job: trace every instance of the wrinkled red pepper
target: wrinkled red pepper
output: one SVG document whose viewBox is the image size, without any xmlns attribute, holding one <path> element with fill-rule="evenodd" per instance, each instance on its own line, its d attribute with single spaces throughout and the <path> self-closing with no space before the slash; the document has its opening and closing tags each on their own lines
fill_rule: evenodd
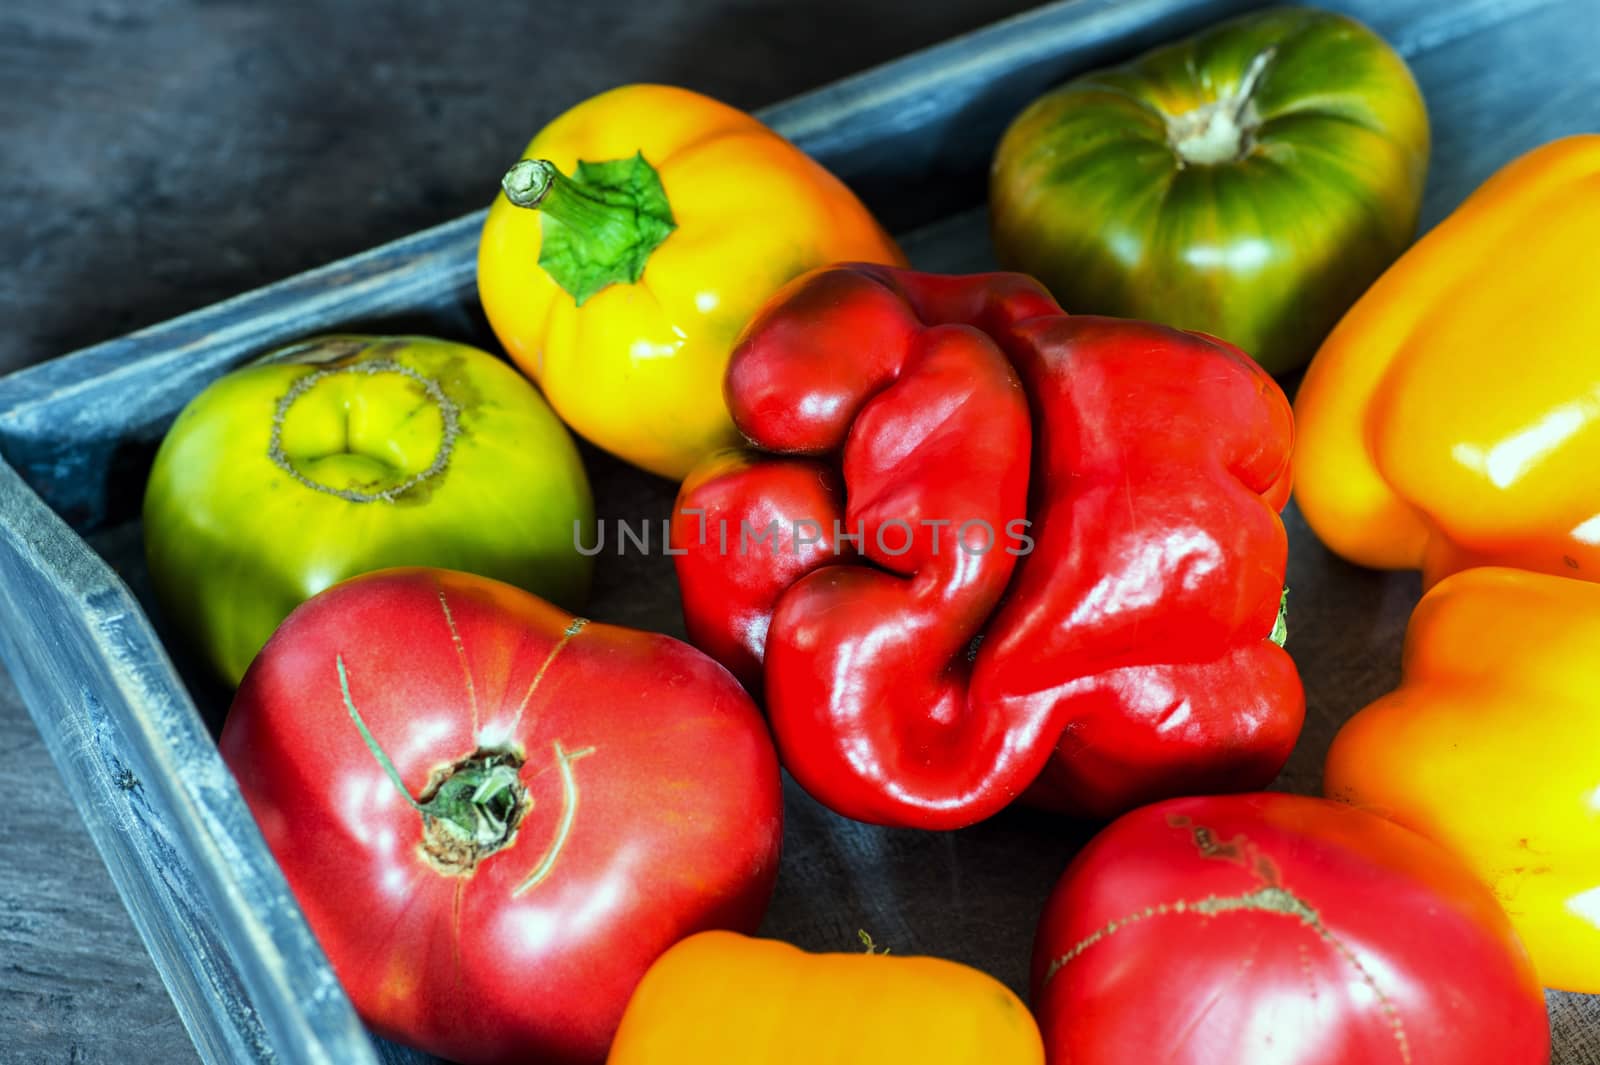
<svg viewBox="0 0 1600 1065">
<path fill-rule="evenodd" d="M 1291 407 L 1273 380 L 1237 349 L 1212 338 L 1139 322 L 1064 314 L 1040 286 L 1019 274 L 946 277 L 862 264 L 816 270 L 790 284 L 754 319 L 732 357 L 724 389 L 737 426 L 760 451 L 725 452 L 704 462 L 682 485 L 671 533 L 690 638 L 762 694 L 785 766 L 814 797 L 845 816 L 890 825 L 948 829 L 983 820 L 1022 795 L 1051 808 L 1103 818 L 1162 796 L 1260 788 L 1279 772 L 1298 735 L 1304 708 L 1298 673 L 1274 637 L 1288 549 L 1278 512 L 1290 494 Z"/>
</svg>

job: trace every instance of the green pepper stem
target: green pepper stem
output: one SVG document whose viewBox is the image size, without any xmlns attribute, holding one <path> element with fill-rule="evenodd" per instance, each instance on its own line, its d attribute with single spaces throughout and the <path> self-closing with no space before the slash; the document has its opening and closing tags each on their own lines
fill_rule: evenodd
<svg viewBox="0 0 1600 1065">
<path fill-rule="evenodd" d="M 866 954 L 883 956 L 891 953 L 891 949 L 886 947 L 880 948 L 875 942 L 870 934 L 863 929 L 858 929 L 857 935 L 864 947 Z"/>
<path fill-rule="evenodd" d="M 608 203 L 592 196 L 546 159 L 524 159 L 512 166 L 502 178 L 502 187 L 509 201 L 517 207 L 535 210 L 579 232 L 596 235 L 610 228 L 631 225 L 636 213 L 632 208 Z"/>
<path fill-rule="evenodd" d="M 571 176 L 562 173 L 547 159 L 524 159 L 513 166 L 501 181 L 507 201 L 516 207 L 541 212 L 541 232 L 538 263 L 550 279 L 571 296 L 577 307 L 609 285 L 638 283 L 653 251 L 677 228 L 657 172 L 638 151 L 631 157 L 599 161 L 579 160 Z"/>
<path fill-rule="evenodd" d="M 1287 636 L 1287 602 L 1290 590 L 1286 587 L 1281 592 L 1279 610 L 1272 630 L 1269 639 L 1280 647 L 1284 647 Z"/>
</svg>

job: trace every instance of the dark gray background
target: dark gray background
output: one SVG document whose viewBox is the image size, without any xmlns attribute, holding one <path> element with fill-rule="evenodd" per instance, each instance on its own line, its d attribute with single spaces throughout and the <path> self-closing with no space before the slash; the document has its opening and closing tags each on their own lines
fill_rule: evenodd
<svg viewBox="0 0 1600 1065">
<path fill-rule="evenodd" d="M 628 0 L 279 4 L 220 3 L 203 0 L 3 0 L 0 6 L 0 330 L 0 373 L 99 341 L 476 209 L 492 195 L 498 175 L 545 120 L 591 93 L 631 79 L 667 81 L 706 91 L 740 107 L 757 107 L 1023 9 L 1029 0 L 951 0 L 915 5 L 885 0 Z M 0 675 L 0 1063 L 187 1062 L 196 1055 L 15 692 Z"/>
</svg>

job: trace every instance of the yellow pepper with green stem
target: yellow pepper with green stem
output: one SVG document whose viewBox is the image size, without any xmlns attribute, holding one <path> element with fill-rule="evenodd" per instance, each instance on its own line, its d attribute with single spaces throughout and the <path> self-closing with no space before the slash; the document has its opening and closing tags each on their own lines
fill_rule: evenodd
<svg viewBox="0 0 1600 1065">
<path fill-rule="evenodd" d="M 510 356 L 538 383 L 559 415 L 579 434 L 625 460 L 661 475 L 680 480 L 701 456 L 740 441 L 722 398 L 723 373 L 735 339 L 757 308 L 785 282 L 815 267 L 843 259 L 903 264 L 899 249 L 845 185 L 793 145 L 749 115 L 686 89 L 632 84 L 600 94 L 560 115 L 535 137 L 490 209 L 479 246 L 478 287 L 487 317 Z"/>
</svg>

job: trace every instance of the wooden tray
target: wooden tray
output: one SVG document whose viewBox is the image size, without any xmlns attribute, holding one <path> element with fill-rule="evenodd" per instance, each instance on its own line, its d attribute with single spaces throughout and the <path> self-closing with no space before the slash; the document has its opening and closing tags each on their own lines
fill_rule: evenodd
<svg viewBox="0 0 1600 1065">
<path fill-rule="evenodd" d="M 480 213 L 122 338 L 0 379 L 0 649 L 199 1051 L 208 1063 L 299 1062 L 345 1065 L 431 1060 L 371 1038 L 350 1008 L 218 756 L 212 739 L 228 700 L 175 646 L 167 647 L 144 570 L 138 508 L 154 445 L 183 404 L 217 375 L 274 345 L 324 330 L 420 330 L 497 348 L 475 303 L 474 258 Z M 1045 7 L 767 109 L 761 116 L 851 184 L 928 270 L 966 271 L 991 267 L 982 202 L 988 160 L 1004 123 L 1046 86 L 1256 5 L 1236 0 L 1074 0 Z M 902 954 L 932 953 L 974 964 L 1022 991 L 1036 917 L 1051 884 L 1092 828 L 1015 810 L 961 833 L 933 834 L 862 827 L 824 811 L 790 783 L 783 871 L 764 931 L 815 949 L 852 948 L 859 927 Z M 1343 0 L 1327 5 L 1362 17 L 1410 60 L 1430 104 L 1436 139 L 1423 225 L 1435 222 L 1504 161 L 1555 136 L 1600 126 L 1600 22 L 1592 0 Z M 1401 634 L 1419 589 L 1415 578 L 1349 568 L 1324 550 L 1290 509 L 1291 649 L 1307 682 L 1307 731 L 1278 786 L 1314 793 L 1326 747 L 1339 722 L 1396 682 Z M 676 587 L 667 558 L 606 555 L 598 572 L 590 617 L 682 635 Z M 585 448 L 601 518 L 635 521 L 669 514 L 674 487 Z M 1600 1063 L 1600 998 L 1551 994 L 1558 1063 Z"/>
</svg>

